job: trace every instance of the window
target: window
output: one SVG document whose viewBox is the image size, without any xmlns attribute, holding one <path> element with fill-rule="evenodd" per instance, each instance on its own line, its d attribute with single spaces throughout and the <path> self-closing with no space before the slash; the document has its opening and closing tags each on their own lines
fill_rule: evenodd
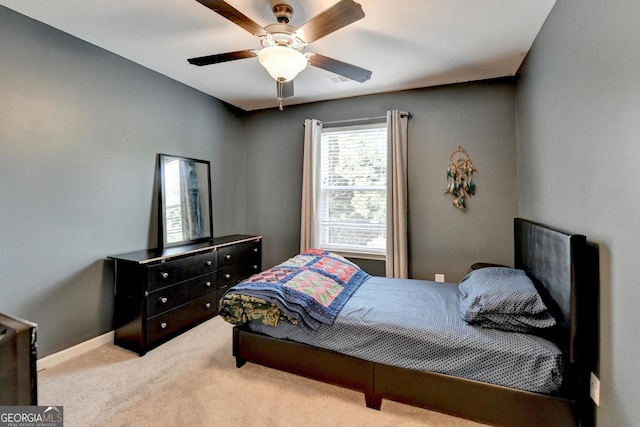
<svg viewBox="0 0 640 427">
<path fill-rule="evenodd" d="M 386 252 L 387 184 L 387 123 L 383 122 L 355 126 L 327 127 L 322 128 L 319 190 L 319 202 L 318 213 L 319 217 L 318 244 L 324 249 L 342 252 L 352 255 L 384 256 Z"/>
</svg>

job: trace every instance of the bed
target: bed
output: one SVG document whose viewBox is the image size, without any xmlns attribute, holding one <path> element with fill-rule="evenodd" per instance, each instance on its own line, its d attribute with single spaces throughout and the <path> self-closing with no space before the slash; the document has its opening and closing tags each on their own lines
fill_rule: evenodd
<svg viewBox="0 0 640 427">
<path fill-rule="evenodd" d="M 593 424 L 593 406 L 589 398 L 589 374 L 594 371 L 597 339 L 597 250 L 586 243 L 586 236 L 571 234 L 516 217 L 514 221 L 514 269 L 525 271 L 551 314 L 555 324 L 539 333 L 524 333 L 465 325 L 457 313 L 458 291 L 454 285 L 406 279 L 398 285 L 404 290 L 397 301 L 406 306 L 427 288 L 433 305 L 440 307 L 451 306 L 456 315 L 447 315 L 443 350 L 434 345 L 414 341 L 413 334 L 398 333 L 387 346 L 398 348 L 397 353 L 405 353 L 405 348 L 416 347 L 422 352 L 398 363 L 388 354 L 372 357 L 366 335 L 374 327 L 366 324 L 358 330 L 344 329 L 350 321 L 348 314 L 362 309 L 357 306 L 359 300 L 367 299 L 389 287 L 388 279 L 354 273 L 345 280 L 355 283 L 354 290 L 333 297 L 340 313 L 330 322 L 322 318 L 327 313 L 310 311 L 312 319 L 305 319 L 296 312 L 283 314 L 278 301 L 289 297 L 280 294 L 272 301 L 267 301 L 276 311 L 260 313 L 261 321 L 235 316 L 233 335 L 233 354 L 240 369 L 247 361 L 364 392 L 367 407 L 381 409 L 382 399 L 389 399 L 495 425 L 514 426 L 580 426 Z M 472 334 L 481 341 L 503 337 L 514 344 L 491 345 L 484 359 L 501 361 L 498 365 L 473 371 L 466 368 L 483 363 L 478 357 L 458 354 L 456 341 L 473 343 L 472 356 L 485 351 L 469 339 Z M 521 363 L 521 354 L 492 354 L 496 347 L 518 348 L 518 340 L 541 347 L 542 354 L 531 362 Z M 389 298 L 383 307 L 381 319 L 365 317 L 380 326 L 395 311 L 394 298 Z M 330 335 L 335 329 L 351 336 L 348 347 L 339 347 Z M 441 369 L 439 356 L 444 353 L 466 362 L 449 363 L 453 368 Z M 253 298 L 250 283 L 236 292 L 236 297 Z M 464 330 L 468 334 L 461 339 L 446 335 L 451 328 Z M 444 316 L 437 310 L 429 309 L 425 318 Z M 539 364 L 547 367 L 541 371 L 527 371 L 527 365 L 537 369 Z M 225 318 L 225 295 L 221 303 L 221 313 Z M 335 267 L 330 273 L 340 275 L 344 270 Z M 496 369 L 503 371 L 497 376 L 486 372 Z"/>
</svg>

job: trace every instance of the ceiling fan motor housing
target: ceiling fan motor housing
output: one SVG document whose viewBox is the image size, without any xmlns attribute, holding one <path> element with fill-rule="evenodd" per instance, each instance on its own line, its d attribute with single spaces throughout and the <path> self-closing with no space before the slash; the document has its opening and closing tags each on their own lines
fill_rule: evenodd
<svg viewBox="0 0 640 427">
<path fill-rule="evenodd" d="M 286 24 L 271 24 L 264 27 L 268 34 L 265 36 L 261 37 L 261 43 L 263 47 L 274 46 L 282 46 L 292 48 L 301 52 L 307 44 L 300 39 L 295 33 L 296 28 Z"/>
<path fill-rule="evenodd" d="M 288 24 L 293 13 L 293 8 L 286 4 L 278 4 L 273 6 L 272 10 L 278 22 L 281 23 Z"/>
</svg>

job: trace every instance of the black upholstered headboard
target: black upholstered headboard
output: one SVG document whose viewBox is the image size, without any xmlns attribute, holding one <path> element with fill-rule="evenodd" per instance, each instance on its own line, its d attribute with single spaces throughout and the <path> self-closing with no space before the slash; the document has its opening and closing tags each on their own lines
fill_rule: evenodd
<svg viewBox="0 0 640 427">
<path fill-rule="evenodd" d="M 579 425 L 589 426 L 594 425 L 595 406 L 589 397 L 589 383 L 590 373 L 596 371 L 599 336 L 599 261 L 598 250 L 595 245 L 588 244 L 584 235 L 572 234 L 520 218 L 514 219 L 515 267 L 526 271 L 534 281 L 557 321 L 557 326 L 550 337 L 559 347 L 565 356 L 566 366 L 562 395 L 576 401 L 576 414 L 580 420 Z"/>
<path fill-rule="evenodd" d="M 523 219 L 517 217 L 514 221 L 515 267 L 526 271 L 533 278 L 554 314 L 558 325 L 553 339 L 567 357 L 567 362 L 574 363 L 579 361 L 586 350 L 585 339 L 593 322 L 591 318 L 597 316 L 593 309 L 593 299 L 595 290 L 593 272 L 593 260 L 584 235 L 572 234 Z"/>
</svg>

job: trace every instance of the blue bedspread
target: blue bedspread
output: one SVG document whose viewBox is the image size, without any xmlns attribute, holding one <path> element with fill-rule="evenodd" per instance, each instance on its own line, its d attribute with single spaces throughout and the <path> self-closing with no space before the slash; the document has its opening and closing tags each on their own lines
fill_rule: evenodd
<svg viewBox="0 0 640 427">
<path fill-rule="evenodd" d="M 316 331 L 322 324 L 331 325 L 346 302 L 364 281 L 371 276 L 341 256 L 325 251 L 312 249 L 304 252 L 268 270 L 255 275 L 231 288 L 220 303 L 220 310 L 225 320 L 235 323 L 230 317 L 236 317 L 239 323 L 243 317 L 233 310 L 238 308 L 237 301 L 241 295 L 252 297 L 276 306 L 285 317 L 300 325 L 305 332 Z M 243 302 L 242 311 L 254 309 Z"/>
<path fill-rule="evenodd" d="M 248 324 L 252 330 L 278 338 L 301 342 L 371 361 L 415 370 L 437 372 L 539 393 L 552 393 L 557 391 L 562 383 L 563 359 L 561 352 L 553 343 L 537 336 L 471 326 L 465 323 L 459 315 L 457 289 L 455 284 L 415 280 L 370 277 L 346 303 L 332 326 L 322 325 L 315 333 L 305 333 L 297 326 L 286 322 L 273 327 L 252 322 Z"/>
</svg>

